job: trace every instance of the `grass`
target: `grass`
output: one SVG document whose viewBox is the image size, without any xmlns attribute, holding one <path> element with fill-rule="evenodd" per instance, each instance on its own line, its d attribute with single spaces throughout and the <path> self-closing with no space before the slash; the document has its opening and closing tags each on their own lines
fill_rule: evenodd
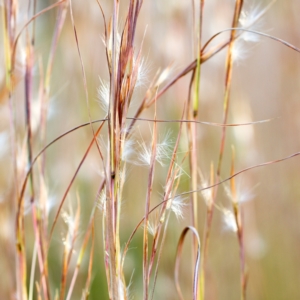
<svg viewBox="0 0 300 300">
<path fill-rule="evenodd" d="M 0 185 L 2 190 L 1 215 L 3 222 L 0 239 L 2 260 L 0 268 L 6 275 L 0 290 L 0 298 L 7 299 L 265 299 L 299 298 L 300 290 L 293 283 L 300 275 L 296 267 L 299 230 L 296 221 L 300 212 L 297 201 L 286 204 L 281 199 L 298 197 L 297 178 L 298 142 L 295 138 L 297 126 L 297 84 L 293 83 L 297 77 L 297 61 L 300 50 L 294 45 L 288 32 L 295 32 L 296 26 L 285 25 L 285 35 L 272 33 L 259 27 L 262 20 L 280 29 L 282 24 L 271 22 L 281 4 L 273 1 L 252 7 L 250 2 L 237 0 L 223 4 L 201 0 L 189 3 L 130 0 L 124 2 L 95 0 L 83 7 L 78 1 L 34 2 L 3 1 L 1 8 L 2 24 L 2 61 L 4 73 L 0 93 L 3 137 L 1 159 L 2 168 Z M 291 17 L 296 1 L 291 1 L 285 15 Z M 283 99 L 292 101 L 293 109 Z M 251 53 L 244 57 L 244 49 Z M 262 182 L 257 192 L 257 182 Z"/>
</svg>

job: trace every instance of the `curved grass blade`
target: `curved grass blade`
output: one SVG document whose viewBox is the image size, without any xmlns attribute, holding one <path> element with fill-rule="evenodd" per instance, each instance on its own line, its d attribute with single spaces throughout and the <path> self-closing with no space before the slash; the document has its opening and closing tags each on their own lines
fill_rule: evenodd
<svg viewBox="0 0 300 300">
<path fill-rule="evenodd" d="M 198 290 L 198 281 L 199 273 L 200 251 L 200 238 L 196 229 L 197 228 L 191 227 L 193 226 L 188 226 L 182 231 L 178 244 L 175 263 L 175 268 L 174 272 L 176 289 L 181 300 L 185 299 L 184 298 L 182 294 L 181 289 L 179 283 L 179 267 L 182 251 L 184 240 L 188 231 L 191 231 L 196 238 L 198 243 L 196 260 L 195 263 L 194 273 L 193 280 L 193 300 L 197 300 Z"/>
</svg>

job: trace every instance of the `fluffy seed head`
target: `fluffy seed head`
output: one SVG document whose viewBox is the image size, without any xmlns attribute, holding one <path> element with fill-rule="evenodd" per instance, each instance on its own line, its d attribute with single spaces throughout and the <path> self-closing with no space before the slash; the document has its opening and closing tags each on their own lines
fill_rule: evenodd
<svg viewBox="0 0 300 300">
<path fill-rule="evenodd" d="M 173 212 L 177 218 L 177 219 L 181 218 L 182 220 L 183 216 L 183 208 L 187 205 L 184 198 L 177 196 L 171 201 L 171 205 L 170 207 Z"/>
<path fill-rule="evenodd" d="M 147 78 L 149 67 L 145 59 L 144 58 L 140 60 L 138 67 L 138 71 L 137 80 L 135 86 L 136 87 L 144 86 L 147 80 Z"/>
<path fill-rule="evenodd" d="M 253 6 L 248 9 L 249 10 L 244 10 L 241 12 L 241 16 L 239 22 L 241 27 L 246 29 L 250 29 L 254 30 L 259 31 L 262 26 L 262 21 L 261 17 L 263 12 L 261 8 L 258 6 Z M 252 33 L 248 32 L 244 32 L 241 37 L 244 41 L 251 42 L 257 42 L 259 39 L 259 35 Z"/>
<path fill-rule="evenodd" d="M 235 204 L 240 204 L 250 200 L 254 198 L 254 196 L 253 191 L 252 193 L 253 188 L 249 190 L 248 188 L 242 190 L 240 186 L 241 186 L 241 183 L 239 182 L 236 192 L 236 195 L 234 196 L 231 191 L 229 185 L 224 184 L 224 189 L 227 196 L 230 201 Z M 256 188 L 257 186 L 257 185 L 253 187 Z"/>
<path fill-rule="evenodd" d="M 224 224 L 226 229 L 233 232 L 237 232 L 238 228 L 237 226 L 235 217 L 233 213 L 229 210 L 225 208 L 222 209 Z"/>
<path fill-rule="evenodd" d="M 68 251 L 72 250 L 74 242 L 76 238 L 78 231 L 78 220 L 75 215 L 74 217 L 72 214 L 72 213 L 63 212 L 62 215 L 62 217 L 64 221 L 67 225 L 68 229 L 67 234 L 65 238 L 63 238 L 63 242 L 64 246 L 68 249 Z"/>
<path fill-rule="evenodd" d="M 158 142 L 156 145 L 156 160 L 161 166 L 165 166 L 165 162 L 170 158 L 170 154 L 172 149 L 172 146 L 173 142 L 171 138 L 171 131 L 168 131 L 162 138 L 160 137 Z M 140 148 L 138 152 L 138 160 L 134 161 L 130 161 L 138 165 L 150 165 L 151 161 L 152 152 L 151 145 L 147 144 L 143 141 L 142 142 L 138 143 L 139 149 Z"/>
<path fill-rule="evenodd" d="M 105 214 L 106 212 L 106 192 L 104 188 L 100 193 L 98 200 L 97 206 L 100 211 Z"/>
<path fill-rule="evenodd" d="M 100 84 L 98 90 L 98 98 L 100 102 L 100 105 L 104 112 L 106 113 L 108 112 L 109 102 L 109 95 L 110 89 L 109 82 L 105 81 L 100 79 Z"/>
</svg>

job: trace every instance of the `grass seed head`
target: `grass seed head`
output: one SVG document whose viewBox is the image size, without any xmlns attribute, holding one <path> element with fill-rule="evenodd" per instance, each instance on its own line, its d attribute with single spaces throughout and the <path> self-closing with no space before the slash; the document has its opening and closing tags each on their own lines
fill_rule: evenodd
<svg viewBox="0 0 300 300">
<path fill-rule="evenodd" d="M 221 211 L 223 214 L 223 219 L 225 226 L 226 229 L 233 232 L 237 232 L 238 228 L 237 226 L 235 217 L 233 213 L 228 209 L 224 208 L 223 207 Z"/>
</svg>

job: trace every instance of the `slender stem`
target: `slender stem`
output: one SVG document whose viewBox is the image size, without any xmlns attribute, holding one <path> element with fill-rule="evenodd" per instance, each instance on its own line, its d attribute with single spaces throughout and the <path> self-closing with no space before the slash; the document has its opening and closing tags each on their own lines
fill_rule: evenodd
<svg viewBox="0 0 300 300">
<path fill-rule="evenodd" d="M 227 53 L 226 64 L 225 90 L 224 96 L 223 109 L 223 124 L 227 123 L 229 109 L 230 91 L 232 78 L 233 62 L 233 57 L 232 59 L 233 52 L 233 48 L 236 34 L 236 30 L 232 30 L 230 33 L 230 40 L 228 49 Z M 220 148 L 218 164 L 217 169 L 217 176 L 219 177 L 221 172 L 221 168 L 224 150 L 225 145 L 226 131 L 226 127 L 223 127 Z M 236 0 L 236 2 L 232 24 L 232 28 L 237 27 L 241 11 L 243 4 L 243 0 Z"/>
</svg>

